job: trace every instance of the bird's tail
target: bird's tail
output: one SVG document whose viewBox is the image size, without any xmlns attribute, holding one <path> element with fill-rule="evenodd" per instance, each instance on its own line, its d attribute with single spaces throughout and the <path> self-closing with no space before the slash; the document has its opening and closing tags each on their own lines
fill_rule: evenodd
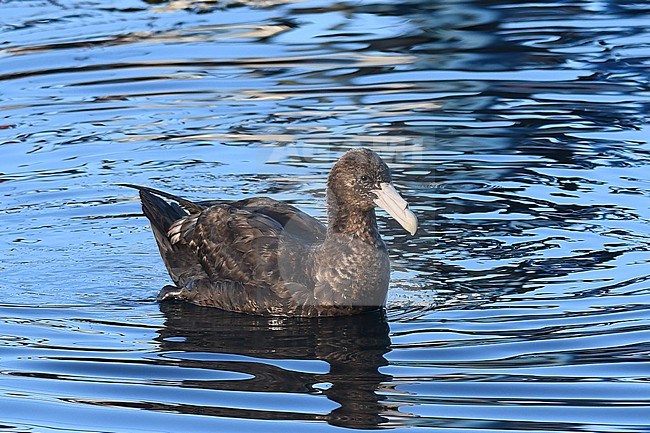
<svg viewBox="0 0 650 433">
<path fill-rule="evenodd" d="M 199 213 L 204 207 L 182 198 L 155 189 L 129 184 L 119 184 L 123 186 L 138 189 L 144 215 L 148 218 L 162 258 L 172 279 L 178 284 L 182 274 L 195 271 L 198 262 L 194 254 L 187 246 L 179 244 L 172 244 L 168 236 L 169 229 L 175 222 L 188 216 L 186 209 L 191 213 Z M 170 203 L 164 200 L 160 196 L 168 198 L 178 203 Z"/>
<path fill-rule="evenodd" d="M 184 208 L 190 213 L 198 213 L 205 209 L 205 206 L 195 203 L 191 201 L 163 191 L 148 187 L 131 184 L 124 183 L 120 183 L 119 186 L 122 186 L 136 189 L 140 191 L 141 199 L 143 196 L 143 192 L 149 196 L 154 195 L 161 202 L 166 203 L 157 197 L 164 197 L 178 203 L 178 204 Z"/>
</svg>

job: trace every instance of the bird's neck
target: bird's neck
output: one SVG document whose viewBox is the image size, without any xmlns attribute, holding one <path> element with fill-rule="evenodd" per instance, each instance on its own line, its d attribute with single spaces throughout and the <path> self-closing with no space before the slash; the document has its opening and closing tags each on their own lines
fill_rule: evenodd
<svg viewBox="0 0 650 433">
<path fill-rule="evenodd" d="M 328 235 L 339 234 L 345 234 L 361 240 L 370 244 L 378 244 L 382 243 L 379 233 L 376 221 L 375 209 L 363 210 L 342 205 L 330 194 L 328 197 Z"/>
</svg>

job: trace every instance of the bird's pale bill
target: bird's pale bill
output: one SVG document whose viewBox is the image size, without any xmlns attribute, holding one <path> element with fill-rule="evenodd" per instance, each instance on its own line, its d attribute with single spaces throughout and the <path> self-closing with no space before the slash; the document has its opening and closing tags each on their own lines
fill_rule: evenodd
<svg viewBox="0 0 650 433">
<path fill-rule="evenodd" d="M 376 205 L 383 209 L 389 214 L 406 230 L 412 235 L 414 235 L 417 229 L 418 223 L 417 217 L 409 208 L 408 203 L 404 200 L 393 186 L 391 183 L 380 183 L 380 189 L 373 190 L 377 197 L 374 201 Z"/>
</svg>

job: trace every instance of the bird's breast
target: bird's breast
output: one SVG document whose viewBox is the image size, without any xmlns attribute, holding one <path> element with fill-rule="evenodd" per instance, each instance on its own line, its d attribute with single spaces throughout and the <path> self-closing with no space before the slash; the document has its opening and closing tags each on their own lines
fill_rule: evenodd
<svg viewBox="0 0 650 433">
<path fill-rule="evenodd" d="M 384 303 L 388 286 L 390 274 L 390 264 L 387 252 L 383 245 L 371 245 L 365 242 L 351 238 L 330 239 L 317 249 L 314 255 L 314 272 L 315 298 L 328 302 L 361 306 L 380 306 Z"/>
</svg>

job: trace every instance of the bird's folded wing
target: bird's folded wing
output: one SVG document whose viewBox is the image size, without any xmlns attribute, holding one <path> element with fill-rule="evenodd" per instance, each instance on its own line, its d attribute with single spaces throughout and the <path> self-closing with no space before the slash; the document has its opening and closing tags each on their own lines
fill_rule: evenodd
<svg viewBox="0 0 650 433">
<path fill-rule="evenodd" d="M 284 202 L 265 197 L 254 197 L 231 203 L 234 207 L 254 213 L 265 215 L 271 218 L 281 224 L 286 234 L 296 237 L 305 243 L 310 244 L 323 241 L 326 234 L 326 227 L 320 221 L 295 207 Z"/>
<path fill-rule="evenodd" d="M 276 285 L 280 279 L 278 264 L 278 250 L 283 228 L 278 222 L 265 215 L 251 212 L 225 204 L 210 207 L 197 215 L 191 215 L 178 221 L 170 228 L 168 235 L 172 243 L 183 243 L 189 246 L 194 252 L 203 269 L 213 281 L 228 280 L 261 287 L 270 287 Z"/>
</svg>

